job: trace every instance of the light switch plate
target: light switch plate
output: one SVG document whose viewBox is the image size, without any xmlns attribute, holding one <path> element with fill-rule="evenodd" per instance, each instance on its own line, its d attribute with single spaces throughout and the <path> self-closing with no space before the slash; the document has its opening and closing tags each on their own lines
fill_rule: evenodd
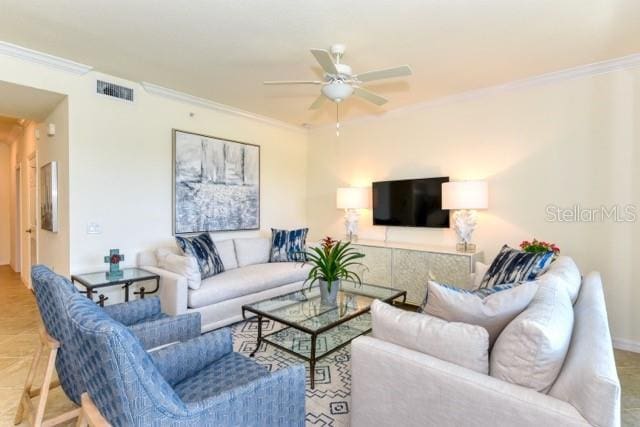
<svg viewBox="0 0 640 427">
<path fill-rule="evenodd" d="M 99 223 L 93 222 L 89 222 L 87 225 L 87 234 L 101 234 L 102 232 L 101 226 Z"/>
</svg>

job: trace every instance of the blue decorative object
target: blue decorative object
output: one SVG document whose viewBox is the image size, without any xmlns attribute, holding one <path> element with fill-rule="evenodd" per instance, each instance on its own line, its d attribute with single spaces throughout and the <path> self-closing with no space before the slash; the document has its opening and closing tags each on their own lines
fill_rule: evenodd
<svg viewBox="0 0 640 427">
<path fill-rule="evenodd" d="M 306 239 L 309 229 L 305 228 L 293 230 L 272 229 L 272 242 L 270 258 L 270 262 L 302 262 L 306 261 L 306 256 L 305 252 L 306 244 Z"/>
<path fill-rule="evenodd" d="M 102 415 L 115 427 L 124 426 L 295 426 L 302 427 L 305 423 L 305 368 L 301 365 L 291 366 L 272 373 L 247 357 L 233 352 L 230 329 L 222 329 L 187 342 L 174 345 L 150 354 L 144 351 L 131 332 L 104 314 L 91 309 L 87 300 L 74 299 L 67 307 L 73 333 L 74 346 L 81 350 L 78 367 L 89 394 Z"/>
<path fill-rule="evenodd" d="M 215 244 L 208 233 L 203 233 L 194 237 L 184 237 L 176 236 L 176 242 L 184 254 L 195 257 L 198 263 L 201 274 L 201 280 L 215 275 L 224 272 L 224 266 L 216 248 Z"/>
<path fill-rule="evenodd" d="M 550 251 L 543 253 L 530 253 L 511 248 L 507 245 L 504 245 L 491 264 L 481 282 L 480 288 L 494 287 L 495 285 L 524 282 L 534 280 L 546 270 L 554 259 L 554 253 Z"/>
<path fill-rule="evenodd" d="M 119 265 L 125 258 L 124 254 L 120 254 L 118 249 L 110 249 L 109 255 L 104 257 L 104 262 L 109 264 L 109 271 L 108 276 L 110 279 L 122 277 L 122 272 Z"/>
<path fill-rule="evenodd" d="M 72 332 L 65 307 L 73 300 L 80 300 L 87 303 L 88 307 L 92 311 L 130 328 L 132 334 L 137 337 L 144 348 L 151 348 L 173 342 L 187 340 L 200 335 L 201 324 L 199 312 L 173 317 L 167 316 L 160 311 L 160 299 L 155 297 L 125 303 L 112 305 L 102 309 L 77 291 L 75 287 L 64 277 L 57 275 L 44 265 L 33 265 L 32 270 L 32 281 L 38 307 L 47 333 L 61 343 L 56 360 L 56 367 L 61 386 L 71 400 L 79 405 L 81 393 L 85 391 L 84 383 L 79 374 L 78 350 L 70 339 Z"/>
</svg>

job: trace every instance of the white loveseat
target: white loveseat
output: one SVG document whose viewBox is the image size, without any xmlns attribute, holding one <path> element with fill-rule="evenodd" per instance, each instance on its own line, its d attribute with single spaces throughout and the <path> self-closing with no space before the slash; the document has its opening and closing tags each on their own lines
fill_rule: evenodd
<svg viewBox="0 0 640 427">
<path fill-rule="evenodd" d="M 370 336 L 360 337 L 352 342 L 352 410 L 351 425 L 355 427 L 400 426 L 585 426 L 615 427 L 620 425 L 620 386 L 616 371 L 601 279 L 596 271 L 583 278 L 579 293 L 573 308 L 574 324 L 568 351 L 560 372 L 547 394 L 495 378 L 399 345 Z"/>
<path fill-rule="evenodd" d="M 198 290 L 189 288 L 186 277 L 158 267 L 155 251 L 141 252 L 138 256 L 138 265 L 142 268 L 160 275 L 160 295 L 163 311 L 172 315 L 194 312 L 201 314 L 203 332 L 229 325 L 242 319 L 242 305 L 255 302 L 301 289 L 311 266 L 293 262 L 269 262 L 271 240 L 267 238 L 243 238 L 215 242 L 225 268 L 224 272 L 203 280 Z M 177 254 L 180 250 L 175 246 L 168 249 Z"/>
</svg>

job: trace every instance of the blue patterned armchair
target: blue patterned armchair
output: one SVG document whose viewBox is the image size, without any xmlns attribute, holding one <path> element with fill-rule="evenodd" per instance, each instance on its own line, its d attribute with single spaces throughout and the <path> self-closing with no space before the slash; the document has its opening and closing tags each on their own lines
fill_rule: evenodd
<svg viewBox="0 0 640 427">
<path fill-rule="evenodd" d="M 42 265 L 34 265 L 32 269 L 32 282 L 38 307 L 47 333 L 60 343 L 55 364 L 61 386 L 68 397 L 77 404 L 80 404 L 80 397 L 85 388 L 82 380 L 78 373 L 78 364 L 74 349 L 70 345 L 71 330 L 65 308 L 70 297 L 74 296 L 86 300 L 94 311 L 104 314 L 128 327 L 139 340 L 144 349 L 148 349 L 179 341 L 185 341 L 200 335 L 200 317 L 197 313 L 173 317 L 165 316 L 160 310 L 160 302 L 158 298 L 150 298 L 109 306 L 102 309 L 80 294 L 71 282 Z"/>
<path fill-rule="evenodd" d="M 104 417 L 115 426 L 303 426 L 305 421 L 305 371 L 302 365 L 288 367 L 272 373 L 251 359 L 233 352 L 230 329 L 223 329 L 150 353 L 145 352 L 130 330 L 115 322 L 104 313 L 94 310 L 87 298 L 72 297 L 67 307 L 74 341 L 81 357 L 79 361 L 80 372 L 86 384 L 89 395 Z"/>
</svg>

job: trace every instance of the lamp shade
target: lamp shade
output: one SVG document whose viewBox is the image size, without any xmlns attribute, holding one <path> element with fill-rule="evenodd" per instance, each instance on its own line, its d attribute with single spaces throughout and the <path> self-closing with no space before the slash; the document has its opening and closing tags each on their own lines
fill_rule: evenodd
<svg viewBox="0 0 640 427">
<path fill-rule="evenodd" d="M 369 207 L 369 193 L 368 188 L 362 187 L 344 187 L 337 189 L 336 198 L 336 204 L 338 209 L 365 209 Z"/>
<path fill-rule="evenodd" d="M 488 186 L 486 181 L 458 181 L 456 182 L 446 182 L 442 184 L 442 209 L 454 210 L 469 209 L 488 209 Z"/>
</svg>

